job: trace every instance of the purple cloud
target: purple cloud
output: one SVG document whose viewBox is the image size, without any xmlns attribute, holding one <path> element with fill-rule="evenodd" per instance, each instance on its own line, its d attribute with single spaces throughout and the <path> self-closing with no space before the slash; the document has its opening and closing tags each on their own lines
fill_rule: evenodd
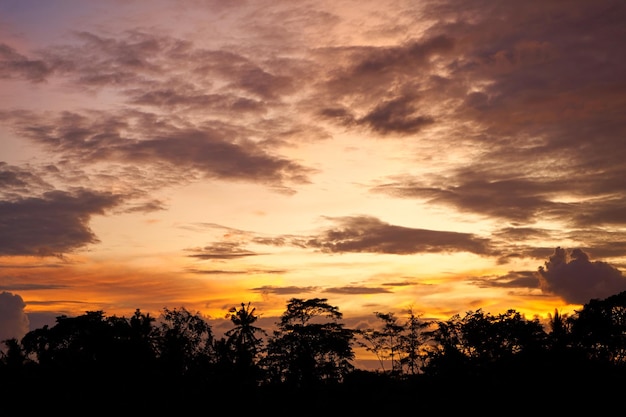
<svg viewBox="0 0 626 417">
<path fill-rule="evenodd" d="M 38 255 L 42 256 L 59 255 L 72 251 L 90 244 L 97 243 L 98 239 L 89 227 L 88 222 L 93 215 L 104 214 L 106 210 L 114 207 L 121 203 L 121 197 L 108 193 L 104 193 L 83 189 L 79 189 L 73 192 L 61 191 L 49 191 L 38 197 L 31 197 L 0 201 L 0 237 L 0 256 L 13 255 Z"/>
<path fill-rule="evenodd" d="M 29 320 L 24 311 L 26 305 L 20 295 L 4 291 L 0 293 L 0 342 L 11 338 L 15 338 L 19 340 L 29 331 Z M 0 350 L 3 350 L 4 346 L 0 344 Z"/>
<path fill-rule="evenodd" d="M 605 262 L 599 261 L 591 261 L 587 253 L 579 249 L 574 249 L 568 254 L 565 248 L 557 247 L 545 265 L 537 269 L 541 287 L 543 291 L 561 296 L 567 303 L 584 304 L 593 299 L 602 299 L 626 290 L 626 279 L 618 269 Z"/>
</svg>

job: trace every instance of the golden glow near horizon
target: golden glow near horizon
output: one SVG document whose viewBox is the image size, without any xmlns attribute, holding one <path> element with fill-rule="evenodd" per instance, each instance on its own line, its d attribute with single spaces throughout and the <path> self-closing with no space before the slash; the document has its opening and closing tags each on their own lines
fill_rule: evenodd
<svg viewBox="0 0 626 417">
<path fill-rule="evenodd" d="M 461 12 L 454 2 L 373 1 L 361 2 L 266 1 L 250 2 L 194 1 L 37 3 L 29 1 L 0 3 L 0 309 L 13 309 L 30 320 L 0 323 L 0 338 L 18 336 L 35 327 L 54 323 L 55 317 L 102 309 L 107 315 L 130 316 L 137 309 L 157 315 L 165 308 L 187 307 L 222 326 L 227 309 L 250 300 L 267 325 L 278 320 L 290 298 L 326 298 L 342 312 L 348 325 L 376 324 L 374 312 L 395 312 L 400 318 L 409 308 L 426 318 L 441 320 L 479 308 L 496 315 L 512 308 L 529 317 L 546 318 L 556 310 L 569 315 L 592 298 L 603 298 L 626 289 L 624 178 L 626 162 L 622 44 L 610 32 L 615 22 L 597 23 L 584 16 L 602 16 L 602 4 L 543 4 L 505 3 L 485 11 L 481 2 L 469 0 Z"/>
</svg>

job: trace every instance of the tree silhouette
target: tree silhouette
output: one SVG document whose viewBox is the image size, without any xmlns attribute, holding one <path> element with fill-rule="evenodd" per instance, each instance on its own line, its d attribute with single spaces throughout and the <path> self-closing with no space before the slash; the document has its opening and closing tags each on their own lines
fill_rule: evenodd
<svg viewBox="0 0 626 417">
<path fill-rule="evenodd" d="M 404 326 L 398 323 L 397 317 L 391 312 L 388 313 L 374 312 L 375 317 L 383 322 L 382 329 L 366 329 L 360 330 L 357 334 L 361 336 L 362 340 L 357 342 L 368 351 L 375 354 L 379 362 L 382 371 L 385 372 L 385 361 L 390 359 L 391 365 L 391 372 L 399 374 L 401 372 L 400 353 L 402 346 L 401 334 L 405 331 Z"/>
<path fill-rule="evenodd" d="M 214 339 L 211 326 L 197 313 L 193 314 L 184 308 L 175 309 L 164 308 L 161 320 L 158 326 L 157 345 L 159 360 L 170 377 L 179 377 L 191 372 L 195 372 L 208 364 L 206 362 L 214 359 L 213 343 Z"/>
<path fill-rule="evenodd" d="M 338 308 L 327 303 L 327 299 L 322 298 L 304 299 L 292 298 L 287 305 L 287 309 L 283 314 L 276 330 L 268 341 L 264 363 L 271 383 L 285 383 L 294 387 L 307 387 L 323 383 L 339 383 L 354 367 L 351 362 L 354 358 L 352 346 L 354 336 L 353 331 L 345 328 L 339 321 L 343 317 Z"/>
<path fill-rule="evenodd" d="M 614 365 L 626 365 L 626 291 L 601 300 L 593 298 L 578 311 L 569 320 L 571 335 L 576 342 L 574 347 L 581 350 L 587 358 L 598 363 Z"/>
<path fill-rule="evenodd" d="M 465 316 L 455 315 L 447 321 L 437 323 L 438 327 L 432 332 L 432 336 L 436 343 L 436 348 L 431 354 L 426 370 L 436 374 L 445 373 L 460 373 L 465 376 L 491 376 L 495 373 L 508 372 L 512 366 L 518 366 L 522 360 L 526 364 L 530 357 L 536 357 L 537 353 L 542 351 L 545 345 L 546 334 L 538 319 L 527 320 L 517 311 L 510 309 L 505 313 L 494 316 L 480 309 L 467 312 Z"/>
<path fill-rule="evenodd" d="M 385 360 L 391 360 L 391 373 L 398 376 L 404 374 L 414 375 L 419 373 L 426 360 L 428 336 L 425 330 L 431 323 L 424 321 L 409 308 L 407 320 L 402 324 L 393 312 L 386 313 L 374 312 L 376 318 L 382 321 L 382 327 L 378 329 L 360 329 L 354 333 L 361 337 L 356 342 L 368 351 L 375 354 L 379 362 L 381 371 L 385 372 Z"/>
<path fill-rule="evenodd" d="M 27 333 L 22 340 L 26 354 L 35 356 L 38 362 L 44 365 L 62 366 L 68 370 L 79 372 L 92 371 L 94 367 L 106 369 L 116 361 L 116 354 L 120 339 L 116 334 L 111 324 L 115 321 L 116 317 L 106 318 L 103 311 L 88 311 L 84 314 L 76 317 L 58 316 L 55 325 L 51 328 L 46 327 Z"/>
<path fill-rule="evenodd" d="M 5 339 L 2 343 L 6 346 L 6 351 L 0 350 L 0 371 L 6 374 L 9 380 L 12 378 L 17 377 L 25 365 L 33 363 L 28 358 L 19 340 L 15 338 Z"/>
<path fill-rule="evenodd" d="M 409 309 L 408 313 L 409 315 L 405 324 L 403 333 L 400 336 L 400 341 L 401 351 L 403 355 L 400 361 L 403 371 L 411 375 L 415 375 L 419 373 L 425 364 L 428 353 L 429 341 L 426 330 L 431 324 L 431 322 L 422 320 L 421 315 L 416 314 L 413 309 Z"/>
<path fill-rule="evenodd" d="M 226 345 L 226 351 L 231 358 L 231 362 L 233 366 L 233 371 L 239 385 L 256 384 L 260 378 L 260 369 L 257 362 L 258 357 L 263 345 L 263 340 L 257 334 L 267 335 L 263 329 L 254 326 L 254 323 L 258 320 L 258 316 L 255 314 L 256 308 L 252 308 L 249 301 L 247 305 L 242 302 L 240 308 L 232 307 L 227 315 L 235 327 L 224 334 L 227 336 Z"/>
<path fill-rule="evenodd" d="M 556 310 L 544 328 L 536 317 L 530 321 L 513 309 L 494 316 L 479 309 L 438 322 L 424 321 L 411 310 L 403 323 L 392 313 L 374 313 L 383 322 L 379 330 L 358 331 L 344 327 L 339 309 L 322 298 L 290 299 L 271 337 L 264 343 L 264 330 L 255 326 L 258 316 L 250 303 L 231 308 L 226 315 L 234 326 L 216 341 L 210 325 L 198 313 L 166 308 L 157 320 L 137 309 L 130 318 L 105 315 L 103 311 L 89 311 L 77 317 L 59 316 L 54 326 L 31 330 L 21 340 L 11 339 L 3 341 L 7 349 L 0 353 L 0 390 L 4 393 L 3 412 L 9 417 L 23 412 L 22 391 L 25 386 L 38 398 L 27 410 L 32 413 L 81 415 L 97 406 L 99 412 L 177 414 L 195 411 L 199 400 L 211 393 L 216 402 L 237 396 L 239 412 L 255 411 L 255 407 L 269 407 L 275 415 L 293 413 L 294 407 L 304 408 L 312 414 L 329 411 L 344 413 L 400 412 L 415 404 L 417 392 L 430 400 L 445 392 L 447 411 L 457 404 L 459 411 L 481 406 L 485 395 L 519 403 L 519 385 L 524 381 L 543 381 L 554 398 L 575 397 L 578 401 L 596 392 L 594 407 L 619 403 L 626 376 L 626 291 L 602 300 L 592 300 L 568 318 Z M 353 367 L 355 336 L 369 336 L 372 350 L 394 361 L 393 372 L 369 372 Z M 377 401 L 373 399 L 393 397 L 393 401 Z M 557 400 L 554 407 L 565 405 Z"/>
</svg>

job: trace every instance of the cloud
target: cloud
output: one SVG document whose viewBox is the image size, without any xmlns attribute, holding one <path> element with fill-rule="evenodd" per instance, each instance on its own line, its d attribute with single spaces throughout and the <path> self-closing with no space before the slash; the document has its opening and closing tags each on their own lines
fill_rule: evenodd
<svg viewBox="0 0 626 417">
<path fill-rule="evenodd" d="M 539 279 L 534 271 L 509 271 L 507 274 L 495 277 L 480 277 L 475 279 L 478 286 L 483 287 L 519 288 L 539 288 Z"/>
<path fill-rule="evenodd" d="M 405 177 L 374 189 L 401 198 L 413 198 L 467 212 L 518 222 L 530 223 L 545 219 L 561 221 L 569 226 L 586 227 L 599 224 L 620 224 L 624 222 L 622 191 L 626 185 L 624 175 L 626 121 L 618 115 L 625 111 L 623 75 L 626 65 L 616 33 L 625 33 L 621 20 L 626 17 L 626 9 L 619 1 L 595 2 L 574 1 L 565 9 L 561 3 L 499 3 L 471 0 L 460 6 L 454 2 L 438 2 L 423 9 L 423 17 L 432 21 L 423 39 L 449 38 L 450 52 L 433 55 L 436 64 L 417 69 L 409 65 L 403 67 L 404 73 L 415 75 L 411 80 L 398 77 L 401 72 L 383 72 L 371 89 L 381 102 L 411 86 L 421 106 L 435 122 L 438 135 L 416 135 L 415 161 L 429 163 L 437 161 L 449 169 L 443 176 Z M 359 119 L 355 112 L 348 112 L 341 106 L 329 106 L 325 114 L 347 124 Z M 368 93 L 349 82 L 337 94 L 341 98 L 350 91 L 358 91 L 368 98 Z M 371 68 L 388 68 L 382 63 Z"/>
<path fill-rule="evenodd" d="M 124 209 L 124 212 L 129 213 L 139 212 L 144 213 L 157 211 L 166 210 L 167 208 L 163 201 L 156 199 L 150 199 L 152 200 L 137 202 L 139 203 L 129 204 L 127 208 Z"/>
<path fill-rule="evenodd" d="M 7 56 L 13 60 L 8 62 L 14 67 L 38 64 L 41 68 L 38 80 L 54 76 L 67 81 L 73 88 L 80 86 L 95 90 L 112 89 L 127 99 L 129 104 L 167 109 L 192 110 L 205 113 L 209 111 L 225 114 L 225 110 L 254 114 L 265 111 L 265 104 L 280 99 L 282 95 L 297 92 L 296 78 L 300 78 L 302 65 L 299 60 L 285 58 L 255 60 L 236 52 L 233 48 L 218 50 L 199 48 L 190 41 L 136 30 L 129 30 L 112 37 L 85 31 L 74 32 L 75 43 L 50 47 L 38 53 L 39 61 L 29 60 L 17 54 L 10 47 L 5 46 Z M 223 88 L 214 88 L 217 83 Z"/>
<path fill-rule="evenodd" d="M 576 212 L 573 216 L 573 224 L 579 227 L 583 227 L 609 225 L 621 225 L 626 223 L 626 214 L 624 208 L 626 205 L 626 198 L 614 195 L 610 195 L 603 198 L 599 198 L 591 201 L 586 201 L 578 205 Z M 626 183 L 622 186 L 626 187 Z M 612 191 L 607 191 L 607 193 Z"/>
<path fill-rule="evenodd" d="M 70 112 L 64 112 L 56 118 L 49 119 L 42 115 L 20 112 L 8 112 L 3 115 L 12 120 L 16 130 L 22 135 L 47 148 L 54 149 L 58 156 L 87 164 L 102 162 L 137 164 L 148 166 L 167 164 L 169 169 L 174 171 L 202 173 L 205 177 L 226 180 L 239 180 L 280 186 L 286 183 L 309 183 L 308 175 L 316 171 L 296 162 L 270 153 L 259 144 L 247 139 L 247 135 L 254 135 L 248 129 L 217 122 L 197 127 L 192 126 L 184 127 L 177 126 L 172 120 L 166 122 L 154 114 L 134 111 L 112 114 L 105 112 L 94 111 L 85 114 Z"/>
<path fill-rule="evenodd" d="M 24 311 L 26 305 L 20 295 L 4 291 L 0 293 L 0 342 L 11 338 L 15 338 L 19 340 L 29 331 L 29 320 Z"/>
<path fill-rule="evenodd" d="M 176 91 L 172 87 L 166 88 L 157 86 L 148 91 L 144 89 L 128 90 L 124 93 L 129 97 L 129 103 L 136 105 L 149 106 L 168 109 L 186 111 L 194 110 L 197 111 L 211 109 L 213 113 L 226 114 L 233 112 L 246 113 L 265 113 L 265 104 L 258 100 L 244 97 L 238 97 L 234 95 L 220 94 L 207 94 L 197 90 L 194 86 L 183 85 L 178 85 Z"/>
<path fill-rule="evenodd" d="M 61 76 L 71 79 L 72 83 L 85 86 L 99 87 L 110 85 L 119 87 L 141 83 L 158 73 L 161 68 L 163 55 L 172 54 L 177 48 L 182 55 L 190 47 L 187 42 L 173 40 L 165 37 L 153 36 L 134 31 L 123 32 L 121 39 L 101 36 L 86 31 L 74 32 L 76 42 L 70 45 L 61 45 L 48 48 L 40 53 L 42 57 L 54 71 L 56 76 Z"/>
<path fill-rule="evenodd" d="M 28 165 L 22 167 L 11 165 L 0 160 L 0 196 L 4 199 L 13 199 L 25 195 L 30 195 L 34 192 L 52 191 L 54 187 L 35 172 L 33 167 Z"/>
<path fill-rule="evenodd" d="M 617 191 L 602 184 L 602 180 L 594 176 L 582 177 L 573 184 L 568 174 L 558 178 L 533 177 L 534 175 L 523 176 L 504 172 L 505 166 L 499 168 L 481 169 L 480 162 L 473 166 L 453 171 L 445 178 L 416 178 L 412 176 L 395 176 L 392 181 L 375 185 L 370 190 L 374 193 L 381 193 L 400 198 L 418 200 L 430 204 L 452 207 L 462 213 L 473 213 L 486 217 L 497 218 L 509 221 L 514 225 L 529 224 L 542 220 L 559 221 L 570 227 L 585 227 L 620 224 L 626 221 L 623 208 L 625 202 L 623 198 L 617 195 Z M 617 177 L 606 179 L 617 183 L 622 181 L 621 175 L 619 181 Z M 548 230 L 544 230 L 540 233 L 545 236 Z"/>
<path fill-rule="evenodd" d="M 164 164 L 172 172 L 199 173 L 209 179 L 251 182 L 265 184 L 280 192 L 293 193 L 289 185 L 310 183 L 309 175 L 317 171 L 278 154 L 275 150 L 291 135 L 302 137 L 297 126 L 280 119 L 287 116 L 283 110 L 267 118 L 268 110 L 285 107 L 281 102 L 283 95 L 298 93 L 298 87 L 294 80 L 301 77 L 304 66 L 298 60 L 285 58 L 254 59 L 230 50 L 215 50 L 199 48 L 189 41 L 130 30 L 113 37 L 83 31 L 74 33 L 76 42 L 49 47 L 36 53 L 50 70 L 46 76 L 67 82 L 67 88 L 90 88 L 97 92 L 105 89 L 120 103 L 126 104 L 123 110 L 92 110 L 67 111 L 54 114 L 36 114 L 15 109 L 1 113 L 1 117 L 11 124 L 18 136 L 28 138 L 54 152 L 57 157 L 81 162 L 83 166 L 105 162 L 137 165 L 146 167 Z M 308 137 L 322 137 L 313 128 Z"/>
<path fill-rule="evenodd" d="M 32 60 L 21 54 L 11 47 L 3 43 L 0 43 L 0 78 L 23 78 L 33 82 L 43 82 L 53 71 L 45 61 L 38 59 Z"/>
<path fill-rule="evenodd" d="M 225 270 L 205 269 L 187 268 L 186 271 L 197 274 L 216 275 L 236 275 L 265 274 L 285 274 L 288 270 L 262 269 L 238 270 Z"/>
<path fill-rule="evenodd" d="M 97 243 L 98 239 L 89 227 L 88 223 L 91 217 L 96 214 L 104 214 L 106 210 L 120 204 L 122 198 L 111 193 L 105 193 L 82 189 L 78 189 L 74 191 L 49 191 L 38 197 L 19 198 L 9 201 L 0 201 L 0 235 L 4 238 L 0 239 L 0 256 L 15 255 L 39 255 L 43 256 L 60 255 L 93 243 Z"/>
<path fill-rule="evenodd" d="M 267 286 L 258 287 L 249 289 L 252 291 L 257 292 L 265 294 L 290 295 L 308 293 L 317 291 L 320 289 L 317 287 L 307 287 L 289 286 L 283 287 L 267 285 Z"/>
<path fill-rule="evenodd" d="M 30 325 L 29 327 L 31 331 L 32 330 L 43 328 L 44 326 L 53 327 L 57 322 L 57 317 L 64 315 L 68 315 L 68 312 L 61 312 L 49 311 L 47 312 L 29 312 L 28 317 Z"/>
<path fill-rule="evenodd" d="M 436 179 L 431 183 L 411 177 L 398 177 L 397 181 L 375 186 L 371 190 L 372 192 L 389 194 L 397 197 L 421 199 L 429 203 L 454 207 L 461 212 L 471 212 L 485 216 L 496 217 L 516 222 L 533 222 L 539 217 L 550 217 L 574 212 L 574 204 L 568 204 L 550 200 L 559 195 L 564 186 L 565 180 L 551 181 L 527 178 L 498 178 L 498 173 L 490 172 L 481 172 L 479 168 L 475 166 L 470 169 L 462 170 L 456 175 L 444 181 Z"/>
<path fill-rule="evenodd" d="M 411 86 L 415 87 L 416 80 L 422 80 L 427 79 L 437 57 L 448 55 L 453 51 L 455 44 L 454 39 L 442 34 L 423 39 L 412 39 L 399 45 L 372 47 L 353 47 L 345 48 L 339 47 L 332 50 L 326 50 L 327 55 L 337 63 L 345 63 L 343 67 L 339 67 L 326 82 L 325 87 L 338 98 L 359 97 L 362 101 L 356 102 L 357 108 L 361 105 L 369 105 L 378 101 L 376 97 L 380 94 L 395 91 L 402 91 L 405 87 Z M 416 91 L 406 87 L 405 91 Z"/>
<path fill-rule="evenodd" d="M 489 243 L 487 239 L 480 238 L 472 234 L 411 228 L 388 224 L 372 216 L 347 216 L 349 217 L 329 218 L 339 226 L 323 231 L 318 237 L 312 237 L 299 243 L 306 247 L 318 248 L 325 252 L 341 253 L 346 252 L 363 252 L 405 255 L 419 253 L 461 252 L 465 251 L 478 254 L 489 254 Z"/>
<path fill-rule="evenodd" d="M 383 134 L 397 132 L 408 134 L 416 133 L 424 127 L 434 123 L 433 117 L 416 114 L 417 110 L 413 104 L 414 98 L 404 96 L 381 102 L 377 106 L 357 122 L 364 123 L 372 127 L 373 130 L 383 133 Z"/>
<path fill-rule="evenodd" d="M 568 254 L 565 248 L 557 247 L 545 265 L 537 269 L 541 287 L 543 291 L 560 296 L 568 303 L 579 304 L 584 304 L 593 299 L 603 299 L 626 290 L 626 279 L 618 269 L 605 262 L 599 261 L 591 261 L 587 253 L 579 249 L 574 249 Z"/>
<path fill-rule="evenodd" d="M 334 287 L 325 289 L 323 292 L 327 293 L 340 294 L 352 294 L 356 295 L 363 294 L 373 294 L 388 293 L 393 292 L 387 289 L 378 287 L 370 287 L 352 286 L 347 287 Z"/>
<path fill-rule="evenodd" d="M 246 257 L 256 256 L 260 254 L 240 247 L 242 244 L 238 242 L 217 242 L 212 245 L 196 249 L 187 249 L 190 251 L 195 252 L 189 257 L 205 260 L 217 259 L 222 260 L 236 259 Z"/>
<path fill-rule="evenodd" d="M 454 47 L 454 40 L 442 35 L 422 40 L 413 39 L 398 46 L 339 48 L 333 52 L 344 56 L 342 61 L 348 61 L 344 68 L 338 69 L 332 74 L 337 74 L 325 82 L 326 96 L 321 102 L 326 103 L 335 103 L 350 102 L 349 106 L 325 106 L 318 109 L 318 114 L 324 118 L 348 126 L 366 127 L 384 136 L 391 134 L 409 135 L 417 133 L 436 121 L 427 102 L 421 102 L 420 93 L 427 89 L 429 74 L 438 56 L 448 54 Z"/>
<path fill-rule="evenodd" d="M 24 283 L 20 282 L 15 284 L 10 282 L 10 278 L 8 285 L 0 285 L 0 290 L 17 291 L 45 290 L 64 289 L 69 287 L 65 284 L 59 285 L 46 283 L 42 284 L 36 283 Z M 3 277 L 1 278 L 5 279 L 8 277 Z M 15 268 L 12 265 L 11 268 Z"/>
<path fill-rule="evenodd" d="M 228 239 L 237 238 L 236 242 L 226 240 L 217 242 L 204 248 L 188 249 L 196 253 L 190 256 L 202 259 L 232 259 L 242 257 L 259 255 L 260 253 L 252 252 L 242 248 L 247 242 L 256 244 L 282 247 L 287 245 L 303 249 L 315 249 L 327 253 L 372 253 L 406 255 L 421 253 L 468 252 L 483 255 L 494 255 L 488 239 L 481 238 L 472 234 L 411 228 L 388 224 L 372 216 L 326 217 L 338 226 L 321 230 L 318 234 L 306 235 L 257 236 L 252 232 L 240 230 L 214 224 L 205 224 L 199 226 L 219 230 L 224 230 Z"/>
</svg>

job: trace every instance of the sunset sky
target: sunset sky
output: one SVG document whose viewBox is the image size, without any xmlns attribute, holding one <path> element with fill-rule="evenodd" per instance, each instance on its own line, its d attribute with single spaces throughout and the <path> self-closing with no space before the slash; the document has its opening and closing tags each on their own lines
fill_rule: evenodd
<svg viewBox="0 0 626 417">
<path fill-rule="evenodd" d="M 290 298 L 325 298 L 340 309 L 349 327 L 375 324 L 374 312 L 394 312 L 401 317 L 409 308 L 428 319 L 444 319 L 480 308 L 495 315 L 513 308 L 529 318 L 571 313 L 593 298 L 603 298 L 626 290 L 626 56 L 626 4 L 623 0 L 517 1 L 467 0 L 400 1 L 126 0 L 0 0 L 0 339 L 20 337 L 30 330 L 54 323 L 56 317 L 101 310 L 107 315 L 130 316 L 137 309 L 155 316 L 165 307 L 201 312 L 219 329 L 231 322 L 223 319 L 228 309 L 250 301 L 260 315 L 262 327 L 277 320 Z"/>
</svg>

